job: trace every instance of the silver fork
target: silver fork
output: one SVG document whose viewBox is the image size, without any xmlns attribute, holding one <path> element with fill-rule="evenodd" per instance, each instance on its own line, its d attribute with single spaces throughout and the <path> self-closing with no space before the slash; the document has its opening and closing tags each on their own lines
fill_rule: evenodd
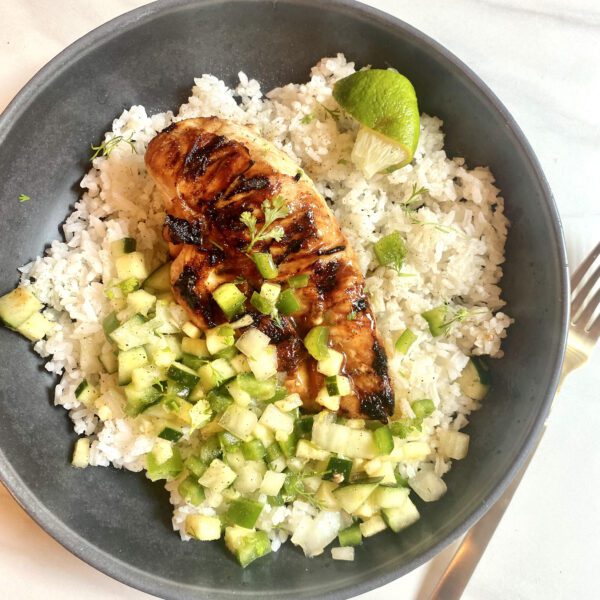
<svg viewBox="0 0 600 600">
<path fill-rule="evenodd" d="M 600 305 L 600 289 L 593 291 L 600 279 L 600 242 L 572 275 L 571 282 L 572 297 L 571 308 L 571 316 L 567 347 L 559 385 L 559 389 L 566 375 L 583 365 L 588 359 L 596 343 L 600 337 L 600 314 L 594 316 Z M 525 473 L 537 448 L 545 430 L 545 425 L 537 444 L 524 466 L 497 502 L 466 534 L 428 600 L 459 600 L 509 504 Z"/>
</svg>

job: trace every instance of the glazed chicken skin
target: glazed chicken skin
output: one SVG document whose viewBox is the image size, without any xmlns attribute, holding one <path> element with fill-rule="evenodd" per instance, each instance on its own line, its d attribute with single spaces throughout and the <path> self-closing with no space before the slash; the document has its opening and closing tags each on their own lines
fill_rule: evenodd
<svg viewBox="0 0 600 600">
<path fill-rule="evenodd" d="M 255 326 L 268 335 L 277 347 L 278 370 L 287 372 L 285 384 L 290 393 L 299 393 L 307 410 L 319 410 L 314 400 L 325 379 L 316 369 L 316 362 L 306 351 L 302 341 L 309 330 L 316 325 L 329 326 L 330 346 L 345 354 L 343 372 L 351 381 L 352 393 L 341 398 L 339 414 L 347 417 L 386 420 L 394 412 L 394 400 L 385 353 L 364 288 L 364 280 L 353 251 L 329 208 L 310 180 L 287 155 L 247 128 L 213 117 L 182 120 L 169 126 L 150 142 L 145 158 L 147 169 L 165 196 L 166 218 L 163 233 L 173 257 L 171 280 L 174 297 L 188 311 L 191 321 L 201 328 L 213 327 L 228 321 L 211 294 L 221 284 L 234 281 L 248 298 L 264 281 L 246 250 L 250 241 L 249 229 L 239 220 L 242 213 L 249 210 L 257 219 L 259 228 L 264 222 L 262 205 L 265 200 L 284 197 L 289 213 L 275 222 L 285 231 L 281 240 L 268 239 L 257 242 L 252 248 L 252 252 L 271 252 L 279 274 L 269 282 L 285 284 L 289 277 L 302 274 L 310 276 L 308 286 L 294 290 L 302 308 L 276 325 L 270 316 L 259 314 L 247 301 L 247 311 L 253 316 Z"/>
</svg>

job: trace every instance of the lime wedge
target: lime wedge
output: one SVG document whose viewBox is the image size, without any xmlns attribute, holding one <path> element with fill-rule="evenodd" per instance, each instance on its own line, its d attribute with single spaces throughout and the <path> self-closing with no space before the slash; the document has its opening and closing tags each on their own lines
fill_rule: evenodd
<svg viewBox="0 0 600 600">
<path fill-rule="evenodd" d="M 394 70 L 372 69 L 357 72 L 336 82 L 333 89 L 333 96 L 340 106 L 361 124 L 351 157 L 355 165 L 362 171 L 367 179 L 382 171 L 390 171 L 403 166 L 411 161 L 418 143 L 420 123 L 419 112 L 415 90 L 408 79 Z"/>
</svg>

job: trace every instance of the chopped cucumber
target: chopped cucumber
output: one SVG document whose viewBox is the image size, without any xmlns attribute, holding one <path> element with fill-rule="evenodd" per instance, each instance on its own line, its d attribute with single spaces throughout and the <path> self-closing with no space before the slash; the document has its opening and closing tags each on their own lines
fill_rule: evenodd
<svg viewBox="0 0 600 600">
<path fill-rule="evenodd" d="M 350 480 L 350 476 L 353 464 L 352 460 L 336 457 L 330 457 L 325 474 L 323 477 L 324 480 L 332 480 L 337 483 L 347 482 Z"/>
<path fill-rule="evenodd" d="M 183 337 L 181 344 L 181 348 L 183 352 L 189 354 L 194 355 L 198 357 L 205 358 L 209 357 L 210 353 L 208 351 L 207 345 L 205 340 L 195 338 Z"/>
<path fill-rule="evenodd" d="M 258 421 L 257 416 L 251 411 L 234 403 L 227 408 L 219 420 L 219 424 L 225 429 L 243 441 L 249 441 L 252 437 L 252 433 Z"/>
<path fill-rule="evenodd" d="M 240 312 L 244 305 L 247 297 L 241 292 L 235 284 L 231 283 L 225 283 L 212 292 L 212 296 L 225 315 L 228 321 L 236 316 Z"/>
<path fill-rule="evenodd" d="M 263 509 L 264 505 L 258 502 L 249 499 L 241 498 L 232 502 L 225 514 L 225 518 L 229 523 L 243 527 L 247 529 L 252 529 L 255 525 Z"/>
<path fill-rule="evenodd" d="M 137 368 L 145 366 L 148 362 L 148 357 L 145 349 L 142 345 L 119 353 L 117 357 L 118 365 L 118 384 L 122 386 L 129 384 L 132 379 L 132 372 Z"/>
<path fill-rule="evenodd" d="M 110 251 L 113 258 L 115 259 L 126 254 L 133 253 L 136 249 L 136 240 L 130 237 L 126 237 L 115 241 L 110 244 Z"/>
<path fill-rule="evenodd" d="M 112 331 L 109 335 L 110 339 L 115 342 L 121 351 L 125 351 L 147 343 L 152 333 L 147 324 L 148 322 L 143 315 L 136 314 Z"/>
<path fill-rule="evenodd" d="M 156 302 L 156 297 L 153 295 L 141 289 L 139 289 L 127 295 L 127 304 L 137 313 L 147 316 Z"/>
<path fill-rule="evenodd" d="M 118 369 L 118 361 L 117 356 L 113 350 L 109 348 L 109 350 L 103 352 L 98 356 L 99 360 L 106 372 L 110 374 L 115 373 Z"/>
<path fill-rule="evenodd" d="M 279 284 L 275 284 L 266 282 L 261 285 L 260 296 L 262 297 L 271 304 L 275 305 L 278 299 L 281 292 L 281 287 Z"/>
<path fill-rule="evenodd" d="M 259 422 L 270 429 L 275 432 L 280 432 L 282 436 L 289 436 L 294 431 L 294 417 L 288 413 L 284 413 L 271 403 L 265 409 L 260 418 Z"/>
<path fill-rule="evenodd" d="M 175 361 L 169 368 L 167 372 L 168 377 L 177 383 L 191 389 L 197 384 L 200 378 L 196 372 L 182 364 Z"/>
<path fill-rule="evenodd" d="M 333 412 L 337 412 L 339 410 L 341 397 L 338 395 L 333 396 L 329 394 L 327 388 L 323 387 L 318 393 L 315 399 L 316 403 L 321 405 L 329 410 Z"/>
<path fill-rule="evenodd" d="M 301 417 L 295 421 L 294 428 L 294 432 L 298 438 L 307 438 L 311 436 L 314 419 L 311 415 Z"/>
<path fill-rule="evenodd" d="M 196 539 L 203 541 L 219 540 L 221 536 L 221 522 L 218 517 L 208 516 L 197 514 L 191 514 L 186 517 L 186 531 L 188 534 Z"/>
<path fill-rule="evenodd" d="M 403 506 L 409 494 L 408 488 L 404 487 L 380 485 L 374 492 L 372 497 L 375 504 L 381 508 L 397 508 Z"/>
<path fill-rule="evenodd" d="M 275 345 L 269 345 L 259 354 L 252 357 L 248 357 L 248 363 L 251 370 L 257 380 L 264 381 L 276 375 L 278 362 L 277 349 Z"/>
<path fill-rule="evenodd" d="M 340 531 L 338 535 L 338 538 L 340 546 L 354 546 L 362 544 L 362 534 L 358 523 L 357 523 Z"/>
<path fill-rule="evenodd" d="M 275 305 L 258 293 L 254 291 L 251 297 L 250 302 L 252 306 L 262 314 L 269 315 L 274 312 Z"/>
<path fill-rule="evenodd" d="M 29 340 L 36 341 L 40 340 L 53 331 L 55 324 L 39 312 L 35 312 L 15 329 Z"/>
<path fill-rule="evenodd" d="M 117 284 L 123 295 L 124 296 L 128 296 L 129 294 L 134 292 L 140 288 L 140 281 L 135 277 L 130 277 L 121 281 Z"/>
<path fill-rule="evenodd" d="M 489 391 L 491 381 L 487 365 L 478 357 L 471 357 L 460 376 L 458 380 L 461 390 L 465 395 L 475 400 L 483 400 Z"/>
<path fill-rule="evenodd" d="M 277 265 L 275 263 L 272 256 L 269 252 L 263 253 L 259 253 L 257 252 L 252 254 L 252 258 L 261 276 L 266 279 L 272 279 L 276 277 L 278 273 Z"/>
<path fill-rule="evenodd" d="M 328 351 L 328 355 L 323 359 L 318 360 L 317 367 L 318 372 L 326 376 L 332 376 L 336 375 L 341 371 L 344 360 L 344 355 L 336 350 L 330 349 Z"/>
<path fill-rule="evenodd" d="M 252 400 L 251 396 L 247 392 L 240 388 L 237 379 L 227 384 L 227 390 L 237 404 L 244 407 L 249 405 Z"/>
<path fill-rule="evenodd" d="M 395 349 L 399 354 L 406 355 L 409 349 L 414 342 L 417 338 L 417 335 L 407 328 L 397 339 L 395 345 Z"/>
<path fill-rule="evenodd" d="M 42 303 L 38 300 L 30 290 L 24 287 L 18 287 L 0 298 L 0 321 L 9 327 L 15 329 L 21 325 L 36 312 L 40 311 L 43 307 Z"/>
<path fill-rule="evenodd" d="M 74 467 L 81 468 L 86 468 L 89 464 L 90 442 L 89 438 L 83 437 L 85 438 L 80 438 L 76 441 L 72 458 L 71 463 Z"/>
<path fill-rule="evenodd" d="M 159 438 L 172 442 L 176 442 L 180 440 L 183 435 L 182 431 L 169 427 L 165 427 L 158 435 Z"/>
<path fill-rule="evenodd" d="M 428 324 L 430 332 L 433 337 L 438 337 L 444 334 L 448 331 L 449 323 L 448 319 L 449 311 L 448 305 L 443 304 L 420 314 Z"/>
<path fill-rule="evenodd" d="M 105 317 L 102 323 L 104 332 L 106 336 L 110 339 L 110 334 L 114 331 L 119 327 L 120 323 L 116 315 L 116 312 L 112 311 L 107 317 Z"/>
<path fill-rule="evenodd" d="M 192 354 L 183 353 L 181 361 L 185 366 L 195 371 L 196 371 L 202 366 L 208 362 L 205 358 L 201 358 Z"/>
<path fill-rule="evenodd" d="M 182 498 L 188 503 L 196 506 L 201 505 L 205 498 L 204 490 L 198 482 L 198 478 L 194 475 L 190 475 L 179 484 L 178 491 Z"/>
<path fill-rule="evenodd" d="M 178 448 L 174 446 L 172 448 L 172 455 L 167 460 L 161 461 L 155 455 L 154 450 L 146 455 L 147 469 L 147 476 L 152 481 L 157 481 L 161 479 L 171 480 L 179 475 L 183 469 L 183 462 Z"/>
<path fill-rule="evenodd" d="M 209 353 L 214 355 L 228 347 L 232 346 L 235 343 L 234 330 L 229 324 L 206 330 L 206 344 Z"/>
<path fill-rule="evenodd" d="M 129 416 L 136 416 L 150 406 L 156 403 L 160 400 L 161 394 L 159 390 L 152 386 L 148 388 L 141 390 L 137 388 L 131 383 L 123 388 L 124 390 L 127 402 L 126 404 L 125 411 Z"/>
<path fill-rule="evenodd" d="M 83 404 L 88 407 L 90 407 L 95 399 L 99 396 L 99 390 L 85 379 L 84 378 L 77 387 L 75 391 L 75 398 Z"/>
<path fill-rule="evenodd" d="M 151 362 L 162 368 L 168 368 L 174 362 L 182 359 L 183 355 L 178 337 L 174 335 L 162 335 L 160 336 L 150 336 L 146 345 L 146 349 L 150 357 Z"/>
<path fill-rule="evenodd" d="M 254 461 L 257 460 L 262 460 L 265 455 L 266 450 L 263 444 L 260 440 L 256 439 L 252 439 L 245 442 L 241 446 L 242 452 L 245 459 Z"/>
<path fill-rule="evenodd" d="M 391 421 L 389 425 L 392 435 L 403 439 L 407 437 L 412 433 L 418 430 L 418 424 L 412 419 L 402 418 L 395 421 Z"/>
<path fill-rule="evenodd" d="M 363 537 L 370 537 L 385 530 L 387 526 L 385 522 L 380 515 L 375 515 L 360 523 L 359 527 Z"/>
<path fill-rule="evenodd" d="M 159 368 L 153 365 L 145 365 L 135 368 L 131 373 L 131 381 L 134 387 L 139 390 L 142 390 L 155 385 L 163 378 L 163 374 Z M 161 385 L 160 387 L 161 391 L 165 388 Z"/>
<path fill-rule="evenodd" d="M 385 508 L 381 510 L 383 519 L 387 525 L 393 532 L 397 533 L 416 522 L 421 517 L 417 509 L 410 499 L 406 496 L 404 504 L 400 507 L 392 508 Z"/>
<path fill-rule="evenodd" d="M 351 389 L 350 380 L 346 377 L 338 375 L 334 375 L 326 377 L 325 383 L 328 394 L 332 396 L 343 396 L 347 395 L 351 393 Z"/>
<path fill-rule="evenodd" d="M 293 432 L 294 439 L 297 443 L 295 453 L 297 457 L 306 459 L 319 461 L 328 459 L 330 455 L 329 451 L 320 449 L 311 442 L 305 439 L 298 440 L 295 431 Z"/>
<path fill-rule="evenodd" d="M 279 314 L 286 316 L 291 315 L 298 311 L 301 307 L 300 302 L 292 289 L 287 289 L 282 292 L 277 302 L 276 306 Z"/>
<path fill-rule="evenodd" d="M 328 347 L 329 335 L 329 328 L 324 326 L 318 326 L 312 328 L 306 336 L 304 340 L 304 344 L 307 350 L 312 357 L 319 361 L 325 360 L 328 356 L 330 351 Z"/>
<path fill-rule="evenodd" d="M 415 401 L 410 405 L 413 411 L 416 419 L 422 419 L 427 417 L 433 413 L 435 409 L 435 403 L 430 399 L 423 399 Z"/>
<path fill-rule="evenodd" d="M 118 278 L 122 280 L 130 278 L 134 278 L 138 280 L 145 280 L 148 276 L 148 272 L 143 253 L 139 252 L 132 252 L 118 257 L 115 261 L 115 266 Z"/>
<path fill-rule="evenodd" d="M 184 334 L 190 338 L 194 338 L 195 339 L 201 337 L 201 330 L 195 325 L 192 322 L 188 321 L 182 325 L 181 329 Z"/>
<path fill-rule="evenodd" d="M 196 481 L 201 477 L 206 470 L 208 466 L 200 457 L 195 455 L 190 455 L 185 461 L 185 468 L 194 476 Z"/>
<path fill-rule="evenodd" d="M 279 446 L 284 456 L 288 459 L 296 455 L 296 449 L 298 441 L 292 430 L 292 432 L 282 439 L 277 438 Z"/>
<path fill-rule="evenodd" d="M 351 514 L 357 510 L 377 488 L 378 483 L 355 483 L 339 487 L 333 491 L 333 494 L 340 505 L 345 511 Z"/>
<path fill-rule="evenodd" d="M 383 426 L 378 428 L 373 432 L 374 440 L 378 450 L 381 455 L 387 455 L 391 453 L 394 448 L 393 438 L 390 430 L 387 426 Z"/>
<path fill-rule="evenodd" d="M 231 526 L 226 528 L 225 533 L 225 542 L 227 547 L 237 559 L 243 568 L 255 560 L 271 552 L 271 544 L 267 533 L 263 531 L 254 531 L 244 528 L 236 526 Z"/>
<path fill-rule="evenodd" d="M 151 293 L 171 292 L 171 286 L 170 274 L 172 262 L 168 262 L 153 271 L 145 280 L 143 284 L 143 288 Z"/>
<path fill-rule="evenodd" d="M 309 274 L 301 274 L 293 276 L 288 279 L 288 285 L 292 288 L 302 288 L 307 286 L 309 282 Z"/>
<path fill-rule="evenodd" d="M 216 457 L 211 463 L 206 471 L 199 479 L 199 483 L 205 487 L 210 489 L 214 492 L 221 492 L 231 485 L 237 476 L 236 473 L 221 460 Z"/>
<path fill-rule="evenodd" d="M 274 471 L 268 470 L 263 477 L 260 488 L 260 492 L 269 496 L 277 496 L 284 484 L 287 476 L 283 473 L 278 473 Z"/>
<path fill-rule="evenodd" d="M 206 440 L 201 446 L 199 452 L 199 458 L 205 465 L 209 465 L 215 459 L 221 457 L 222 451 L 219 441 L 217 437 L 211 437 Z M 206 467 L 200 475 L 200 476 L 206 471 Z"/>
<path fill-rule="evenodd" d="M 212 390 L 208 393 L 207 397 L 211 410 L 216 413 L 223 413 L 234 401 L 226 389 L 227 388 L 220 387 Z"/>
</svg>

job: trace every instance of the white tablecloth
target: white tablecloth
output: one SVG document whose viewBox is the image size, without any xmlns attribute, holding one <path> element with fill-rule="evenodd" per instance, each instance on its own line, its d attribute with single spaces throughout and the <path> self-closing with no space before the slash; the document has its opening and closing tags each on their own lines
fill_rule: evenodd
<svg viewBox="0 0 600 600">
<path fill-rule="evenodd" d="M 565 227 L 570 263 L 575 266 L 600 238 L 600 12 L 597 0 L 481 0 L 371 0 L 370 4 L 399 17 L 432 36 L 472 67 L 492 88 L 516 118 L 536 151 L 555 195 Z M 599 492 L 600 354 L 597 350 L 591 362 L 566 382 L 551 414 L 548 432 L 518 492 L 466 592 L 466 600 L 567 599 L 598 598 L 595 579 L 600 551 L 600 521 L 597 501 Z M 47 600 L 72 597 L 94 600 L 151 598 L 146 594 L 133 590 L 105 576 L 70 554 L 38 527 L 0 485 L 0 597 Z M 93 28 L 122 13 L 146 3 L 142 0 L 1 0 L 0 5 L 0 110 L 5 106 L 34 73 L 63 48 Z M 359 597 L 365 600 L 390 598 L 425 599 L 451 555 L 452 548 L 402 579 Z"/>
</svg>

